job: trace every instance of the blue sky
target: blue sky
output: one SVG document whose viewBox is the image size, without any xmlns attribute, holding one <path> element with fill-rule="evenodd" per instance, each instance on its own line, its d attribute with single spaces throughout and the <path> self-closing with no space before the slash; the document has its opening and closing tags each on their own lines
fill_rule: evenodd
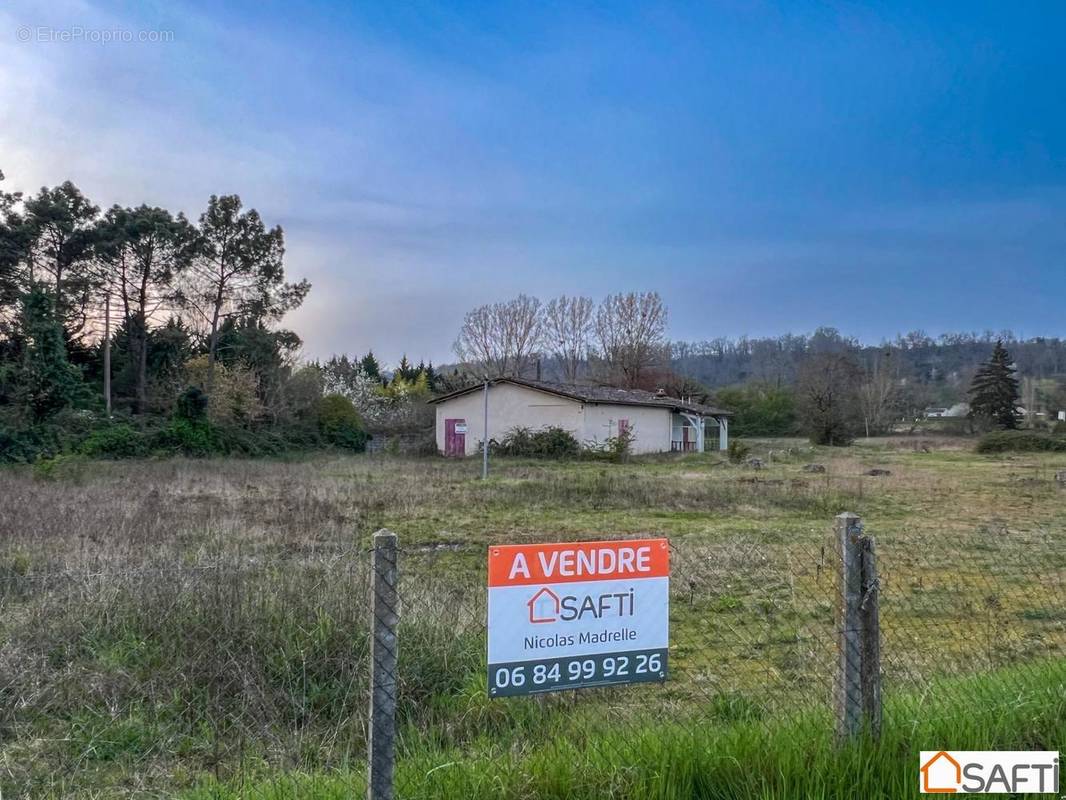
<svg viewBox="0 0 1066 800">
<path fill-rule="evenodd" d="M 315 285 L 307 304 L 290 319 L 312 357 L 371 348 L 393 363 L 402 353 L 445 361 L 465 309 L 522 292 L 541 295 L 658 289 L 670 306 L 670 335 L 685 339 L 800 332 L 825 324 L 872 341 L 919 327 L 931 332 L 1012 328 L 1024 335 L 1066 335 L 1066 7 L 1060 3 L 509 3 L 168 3 L 18 2 L 0 7 L 0 162 L 10 190 L 73 180 L 102 205 L 149 202 L 197 216 L 211 193 L 235 192 L 287 231 L 287 270 Z M 169 42 L 40 41 L 38 31 L 170 30 Z M 23 25 L 34 31 L 31 42 L 18 41 Z"/>
</svg>

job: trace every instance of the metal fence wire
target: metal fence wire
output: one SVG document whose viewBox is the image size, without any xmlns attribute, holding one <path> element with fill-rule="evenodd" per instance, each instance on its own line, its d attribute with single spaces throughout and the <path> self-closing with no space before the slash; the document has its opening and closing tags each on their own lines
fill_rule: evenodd
<svg viewBox="0 0 1066 800">
<path fill-rule="evenodd" d="M 403 539 L 381 531 L 371 546 L 311 558 L 299 554 L 260 561 L 206 556 L 192 564 L 95 565 L 92 569 L 0 572 L 0 728 L 4 758 L 0 780 L 4 797 L 50 797 L 83 793 L 119 772 L 128 777 L 117 794 L 144 798 L 183 791 L 194 797 L 330 797 L 423 798 L 458 796 L 470 787 L 498 787 L 498 796 L 523 796 L 522 775 L 532 774 L 551 755 L 568 754 L 557 780 L 598 783 L 604 797 L 642 770 L 654 770 L 656 754 L 672 743 L 706 743 L 715 732 L 742 731 L 754 737 L 788 725 L 817 738 L 901 726 L 959 707 L 980 711 L 983 680 L 992 675 L 1022 698 L 1050 674 L 1066 682 L 1066 555 L 1055 533 L 1044 530 L 863 530 L 858 518 L 837 519 L 835 529 L 792 536 L 750 528 L 712 541 L 694 535 L 671 540 L 669 677 L 665 682 L 498 699 L 488 697 L 486 666 L 486 546 L 457 544 L 404 547 Z M 842 534 L 852 538 L 859 560 L 850 585 Z M 563 539 L 500 537 L 500 544 Z"/>
</svg>

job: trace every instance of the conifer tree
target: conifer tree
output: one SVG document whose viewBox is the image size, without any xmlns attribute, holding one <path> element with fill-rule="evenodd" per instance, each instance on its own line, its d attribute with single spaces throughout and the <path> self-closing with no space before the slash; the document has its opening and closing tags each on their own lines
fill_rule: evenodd
<svg viewBox="0 0 1066 800">
<path fill-rule="evenodd" d="M 35 422 L 40 422 L 53 413 L 74 403 L 81 392 L 81 374 L 68 360 L 63 328 L 55 309 L 55 304 L 51 295 L 39 286 L 35 286 L 23 296 L 19 322 L 23 343 L 22 365 L 18 378 L 17 398 L 30 412 Z"/>
<path fill-rule="evenodd" d="M 971 418 L 983 420 L 1003 429 L 1014 429 L 1018 427 L 1017 404 L 1019 396 L 1019 384 L 1012 364 L 1012 360 L 1003 344 L 1002 340 L 997 340 L 990 359 L 978 368 L 970 388 L 970 412 Z"/>
<path fill-rule="evenodd" d="M 380 379 L 380 365 L 371 349 L 360 361 L 360 365 L 364 374 L 368 377 L 378 380 Z"/>
</svg>

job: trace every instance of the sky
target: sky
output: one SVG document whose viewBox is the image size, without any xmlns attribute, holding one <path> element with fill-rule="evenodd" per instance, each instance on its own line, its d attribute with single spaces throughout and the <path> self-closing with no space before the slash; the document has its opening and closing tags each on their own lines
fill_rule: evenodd
<svg viewBox="0 0 1066 800">
<path fill-rule="evenodd" d="M 234 193 L 286 232 L 286 273 L 314 285 L 306 304 L 285 321 L 303 337 L 308 358 L 372 350 L 393 365 L 401 356 L 446 362 L 465 310 L 523 293 L 541 296 L 659 290 L 670 310 L 669 336 L 689 340 L 804 332 L 825 324 L 871 342 L 908 331 L 1012 330 L 1024 336 L 1066 336 L 1066 4 L 1059 2 L 747 2 L 649 3 L 511 2 L 207 3 L 12 2 L 0 5 L 0 163 L 8 192 L 73 181 L 99 205 L 151 203 L 198 217 L 212 193 Z"/>
</svg>

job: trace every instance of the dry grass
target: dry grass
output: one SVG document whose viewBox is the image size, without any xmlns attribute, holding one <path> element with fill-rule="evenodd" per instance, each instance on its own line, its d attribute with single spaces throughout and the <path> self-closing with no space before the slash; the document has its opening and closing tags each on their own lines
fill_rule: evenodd
<svg viewBox="0 0 1066 800">
<path fill-rule="evenodd" d="M 380 457 L 322 458 L 302 462 L 188 461 L 68 464 L 43 477 L 26 470 L 0 471 L 0 785 L 6 796 L 149 795 L 212 775 L 226 784 L 285 769 L 322 770 L 359 761 L 365 734 L 367 552 L 372 531 L 387 525 L 400 535 L 404 570 L 401 707 L 409 748 L 475 753 L 505 743 L 533 745 L 561 725 L 575 732 L 601 718 L 762 719 L 827 702 L 832 684 L 832 551 L 826 540 L 832 515 L 846 509 L 861 513 L 880 544 L 887 688 L 918 687 L 934 676 L 1037 663 L 1066 654 L 1066 493 L 1054 486 L 1054 470 L 1066 468 L 1064 455 L 978 458 L 951 440 L 866 442 L 846 451 L 815 450 L 797 442 L 765 442 L 755 449 L 765 469 L 731 465 L 715 455 L 648 459 L 629 464 L 497 462 L 487 483 L 477 479 L 479 464 Z M 492 541 L 646 534 L 670 535 L 674 546 L 671 682 L 626 696 L 611 690 L 500 704 L 484 696 L 484 546 Z M 824 463 L 825 475 L 802 471 L 808 462 Z M 871 468 L 889 469 L 889 476 L 866 477 Z"/>
</svg>

